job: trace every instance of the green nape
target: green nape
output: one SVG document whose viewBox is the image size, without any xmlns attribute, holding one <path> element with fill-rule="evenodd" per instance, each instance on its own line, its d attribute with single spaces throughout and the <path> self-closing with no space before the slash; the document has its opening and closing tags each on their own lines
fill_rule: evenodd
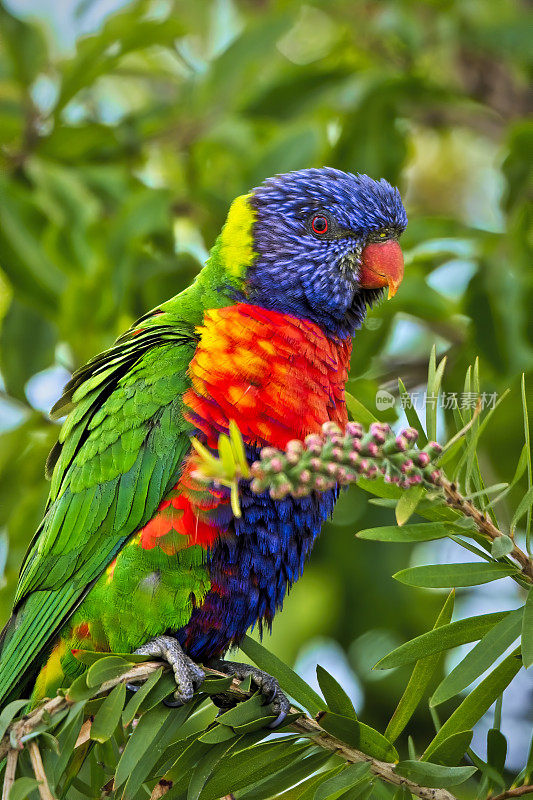
<svg viewBox="0 0 533 800">
<path fill-rule="evenodd" d="M 253 227 L 255 220 L 255 212 L 249 202 L 251 194 L 238 196 L 231 204 L 226 221 L 211 251 L 205 266 L 200 272 L 193 283 L 182 292 L 161 305 L 160 310 L 172 317 L 196 326 L 202 323 L 204 310 L 223 307 L 232 302 L 232 291 L 243 290 L 247 269 L 252 264 L 256 254 L 253 247 Z"/>
</svg>

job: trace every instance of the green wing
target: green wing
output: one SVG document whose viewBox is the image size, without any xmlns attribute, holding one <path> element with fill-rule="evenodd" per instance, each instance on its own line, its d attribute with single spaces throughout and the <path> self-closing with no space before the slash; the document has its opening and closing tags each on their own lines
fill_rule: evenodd
<svg viewBox="0 0 533 800">
<path fill-rule="evenodd" d="M 8 695 L 77 605 L 129 536 L 150 519 L 167 490 L 176 482 L 183 458 L 189 449 L 189 427 L 182 414 L 182 395 L 188 387 L 187 371 L 197 342 L 192 326 L 176 327 L 165 313 L 157 312 L 144 318 L 112 347 L 75 373 L 54 411 L 57 416 L 68 415 L 46 466 L 52 481 L 50 496 L 44 518 L 31 544 L 22 567 L 15 602 L 14 615 L 4 631 L 4 643 L 0 665 L 0 703 Z"/>
</svg>

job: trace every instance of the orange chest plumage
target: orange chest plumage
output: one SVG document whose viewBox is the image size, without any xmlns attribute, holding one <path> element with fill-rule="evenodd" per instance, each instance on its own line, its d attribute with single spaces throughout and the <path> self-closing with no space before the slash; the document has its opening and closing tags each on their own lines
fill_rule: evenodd
<svg viewBox="0 0 533 800">
<path fill-rule="evenodd" d="M 192 387 L 184 394 L 185 414 L 204 436 L 209 446 L 216 446 L 219 433 L 227 431 L 230 418 L 236 421 L 246 443 L 255 447 L 269 445 L 284 448 L 288 440 L 316 432 L 325 421 L 332 420 L 343 426 L 347 421 L 344 394 L 351 350 L 351 339 L 333 341 L 327 338 L 316 324 L 289 315 L 247 304 L 236 305 L 207 311 L 202 326 L 198 328 L 200 339 L 189 370 Z"/>
</svg>

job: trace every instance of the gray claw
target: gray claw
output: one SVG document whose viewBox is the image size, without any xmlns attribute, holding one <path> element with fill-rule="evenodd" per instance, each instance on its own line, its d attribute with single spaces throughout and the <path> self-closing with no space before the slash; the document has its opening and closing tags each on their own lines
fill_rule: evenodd
<svg viewBox="0 0 533 800">
<path fill-rule="evenodd" d="M 174 694 L 174 701 L 168 700 L 164 703 L 170 707 L 181 706 L 191 700 L 195 689 L 201 685 L 205 677 L 205 673 L 184 652 L 177 640 L 170 636 L 158 636 L 136 649 L 134 654 L 153 656 L 157 658 L 162 658 L 168 662 L 173 670 L 177 688 Z"/>
<path fill-rule="evenodd" d="M 239 680 L 244 680 L 249 675 L 265 699 L 265 703 L 271 706 L 273 712 L 278 715 L 275 720 L 267 726 L 272 729 L 277 727 L 283 722 L 290 710 L 290 703 L 286 696 L 281 689 L 277 680 L 267 673 L 257 668 L 250 665 L 217 659 L 213 659 L 208 662 L 210 667 L 224 673 L 235 677 Z"/>
</svg>

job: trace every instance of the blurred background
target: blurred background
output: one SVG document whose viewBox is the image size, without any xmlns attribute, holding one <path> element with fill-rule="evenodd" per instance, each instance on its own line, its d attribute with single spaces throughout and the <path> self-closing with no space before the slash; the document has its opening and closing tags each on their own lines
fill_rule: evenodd
<svg viewBox="0 0 533 800">
<path fill-rule="evenodd" d="M 510 390 L 482 447 L 482 468 L 489 483 L 511 480 L 524 438 L 520 401 L 520 374 L 525 370 L 533 403 L 533 289 L 531 215 L 527 197 L 533 126 L 527 119 L 527 80 L 531 65 L 531 5 L 525 2 L 470 0 L 332 0 L 305 4 L 288 0 L 219 0 L 193 3 L 176 0 L 3 0 L 0 4 L 0 510 L 0 560 L 6 572 L 0 595 L 0 622 L 7 618 L 20 560 L 42 514 L 48 488 L 43 476 L 44 460 L 59 431 L 46 415 L 73 369 L 106 347 L 143 312 L 185 287 L 200 268 L 220 228 L 231 199 L 274 173 L 324 164 L 387 179 L 400 187 L 411 222 L 403 239 L 407 274 L 396 299 L 373 310 L 355 342 L 349 390 L 381 418 L 401 424 L 401 405 L 376 412 L 376 390 L 385 388 L 397 396 L 397 377 L 401 375 L 409 391 L 423 391 L 430 348 L 449 356 L 444 390 L 461 393 L 466 366 L 479 356 L 483 391 L 492 394 Z M 265 643 L 312 681 L 317 660 L 339 678 L 367 722 L 383 730 L 403 689 L 409 671 L 371 672 L 372 664 L 395 645 L 432 627 L 443 593 L 412 589 L 395 582 L 390 575 L 410 563 L 465 559 L 448 545 L 400 546 L 355 540 L 356 530 L 392 521 L 392 512 L 369 503 L 370 495 L 353 487 L 341 499 L 332 522 L 327 524 L 303 578 L 294 588 Z M 503 730 L 510 738 L 512 763 L 524 759 L 533 720 L 533 683 L 523 674 L 504 698 Z M 458 596 L 457 616 L 518 606 L 518 596 L 506 580 Z M 434 729 L 429 713 L 422 709 L 408 730 L 422 744 Z M 439 417 L 440 435 L 445 438 L 452 412 L 444 409 Z M 473 743 L 483 753 L 483 720 Z M 508 509 L 502 508 L 501 523 L 509 522 Z"/>
</svg>

